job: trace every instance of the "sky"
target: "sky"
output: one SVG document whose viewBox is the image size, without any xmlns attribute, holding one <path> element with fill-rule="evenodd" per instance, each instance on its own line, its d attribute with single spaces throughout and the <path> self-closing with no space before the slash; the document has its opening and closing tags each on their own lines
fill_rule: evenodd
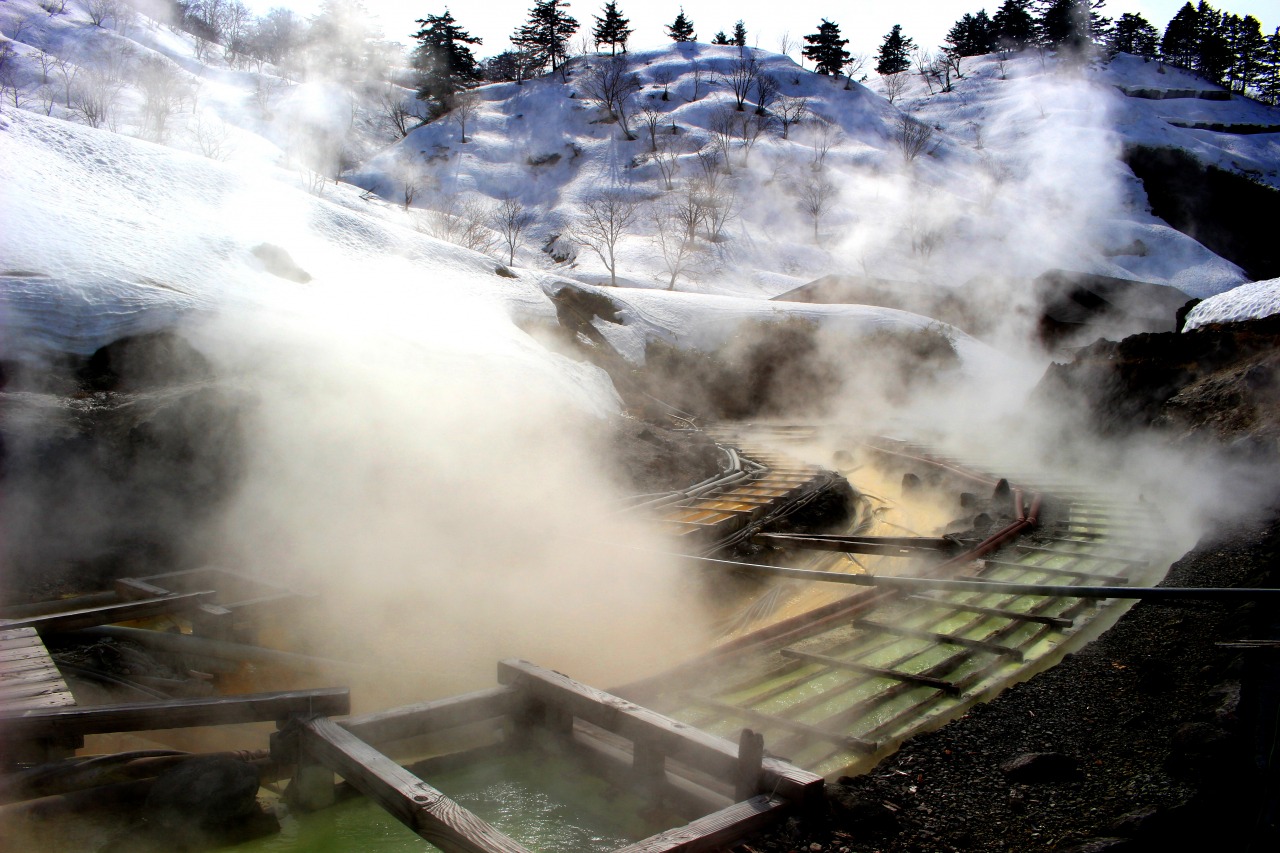
<svg viewBox="0 0 1280 853">
<path fill-rule="evenodd" d="M 852 52 L 872 56 L 893 25 L 901 23 L 905 35 L 914 39 L 918 46 L 934 48 L 942 43 L 951 25 L 965 13 L 984 8 L 992 15 L 1003 0 L 906 0 L 897 4 L 857 0 L 836 3 L 831 0 L 791 0 L 765 3 L 722 0 L 663 0 L 617 0 L 619 10 L 630 19 L 633 30 L 631 49 L 653 48 L 668 43 L 664 26 L 674 20 L 681 6 L 693 23 L 699 41 L 710 41 L 719 30 L 729 33 L 737 20 L 744 20 L 750 45 L 775 52 L 784 31 L 798 41 L 814 31 L 824 16 L 839 24 Z M 428 14 L 440 14 L 447 6 L 461 26 L 485 41 L 475 52 L 480 57 L 494 55 L 509 47 L 508 35 L 526 19 L 533 0 L 362 0 L 367 9 L 377 17 L 387 38 L 409 44 L 417 27 L 413 21 Z M 1114 18 L 1126 12 L 1141 14 L 1161 32 L 1185 0 L 1109 0 L 1102 12 Z M 1217 9 L 1259 18 L 1265 32 L 1272 32 L 1280 22 L 1275 0 L 1232 0 L 1214 4 Z M 588 33 L 605 0 L 571 0 L 568 10 L 580 23 L 579 36 Z M 321 0 L 247 0 L 247 4 L 259 14 L 274 6 L 287 6 L 307 15 L 315 12 Z"/>
</svg>

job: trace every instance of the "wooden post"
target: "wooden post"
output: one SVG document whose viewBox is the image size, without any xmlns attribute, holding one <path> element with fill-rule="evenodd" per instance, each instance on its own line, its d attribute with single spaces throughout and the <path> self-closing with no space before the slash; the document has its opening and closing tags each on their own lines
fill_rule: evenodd
<svg viewBox="0 0 1280 853">
<path fill-rule="evenodd" d="M 762 734 L 754 732 L 748 728 L 743 728 L 740 734 L 738 752 L 738 767 L 735 782 L 735 800 L 740 801 L 747 800 L 759 793 L 758 787 L 762 766 L 764 750 L 764 739 Z"/>
</svg>

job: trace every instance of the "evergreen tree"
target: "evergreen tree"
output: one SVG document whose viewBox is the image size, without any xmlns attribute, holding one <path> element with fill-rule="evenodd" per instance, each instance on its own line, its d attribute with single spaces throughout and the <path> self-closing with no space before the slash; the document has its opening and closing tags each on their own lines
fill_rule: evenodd
<svg viewBox="0 0 1280 853">
<path fill-rule="evenodd" d="M 1137 56 L 1152 57 L 1156 55 L 1158 34 L 1154 27 L 1140 14 L 1123 13 L 1117 21 L 1109 41 L 1109 48 L 1112 53 L 1122 52 Z"/>
<path fill-rule="evenodd" d="M 839 25 L 823 17 L 817 33 L 806 35 L 805 40 L 808 44 L 802 49 L 802 56 L 814 60 L 816 73 L 831 76 L 839 76 L 852 57 L 844 48 L 849 40 L 841 38 Z"/>
<path fill-rule="evenodd" d="M 944 50 L 949 54 L 962 57 L 977 56 L 993 52 L 997 46 L 997 38 L 994 24 L 984 9 L 975 14 L 966 14 L 952 26 L 947 35 Z"/>
<path fill-rule="evenodd" d="M 413 37 L 419 42 L 410 59 L 417 73 L 417 92 L 420 99 L 432 101 L 439 109 L 445 108 L 454 94 L 462 89 L 480 82 L 481 73 L 476 59 L 468 46 L 482 44 L 482 39 L 472 36 L 457 24 L 447 8 L 442 15 L 430 15 L 416 21 L 422 27 Z"/>
<path fill-rule="evenodd" d="M 1200 0 L 1196 8 L 1196 54 L 1195 69 L 1212 81 L 1222 83 L 1233 59 L 1225 30 L 1224 21 L 1225 17 L 1204 0 Z"/>
<path fill-rule="evenodd" d="M 679 13 L 673 24 L 666 26 L 669 37 L 674 41 L 678 43 L 696 41 L 697 37 L 692 22 L 686 16 L 682 6 Z"/>
<path fill-rule="evenodd" d="M 723 30 L 717 32 L 715 36 L 711 39 L 711 44 L 721 46 L 726 46 L 730 44 L 729 38 Z"/>
<path fill-rule="evenodd" d="M 1263 100 L 1272 105 L 1280 105 L 1280 27 L 1273 34 L 1267 37 L 1267 46 L 1264 54 L 1263 65 L 1258 86 L 1259 92 Z"/>
<path fill-rule="evenodd" d="M 1266 60 L 1267 40 L 1262 34 L 1260 22 L 1253 15 L 1247 15 L 1242 18 L 1232 14 L 1224 27 L 1232 59 L 1232 63 L 1227 74 L 1228 85 L 1235 91 L 1244 93 L 1256 84 L 1263 72 Z"/>
<path fill-rule="evenodd" d="M 1104 37 L 1110 25 L 1110 19 L 1103 17 L 1099 11 L 1105 4 L 1105 0 L 1046 0 L 1041 17 L 1038 23 L 1041 43 L 1056 49 L 1080 52 Z"/>
<path fill-rule="evenodd" d="M 1189 69 L 1195 67 L 1198 54 L 1199 24 L 1199 17 L 1195 8 L 1188 1 L 1176 13 L 1167 26 L 1160 43 L 1160 55 L 1166 62 Z"/>
<path fill-rule="evenodd" d="M 731 39 L 731 43 L 739 47 L 746 47 L 747 33 L 743 20 L 738 20 L 733 27 L 733 34 Z"/>
<path fill-rule="evenodd" d="M 530 13 L 528 21 L 511 36 L 512 43 L 528 54 L 536 68 L 545 68 L 549 63 L 552 71 L 556 71 L 567 56 L 569 38 L 578 30 L 578 21 L 563 11 L 569 5 L 561 0 L 535 0 L 535 4 Z"/>
<path fill-rule="evenodd" d="M 625 54 L 629 37 L 633 32 L 629 25 L 629 20 L 620 13 L 614 0 L 609 0 L 603 8 L 604 17 L 595 16 L 596 25 L 593 30 L 593 37 L 597 45 L 608 44 L 611 48 L 611 55 L 616 55 L 619 45 Z"/>
<path fill-rule="evenodd" d="M 915 46 L 913 39 L 902 36 L 901 25 L 895 24 L 885 37 L 878 51 L 876 69 L 877 73 L 883 75 L 896 74 L 909 69 L 911 64 L 910 55 Z"/>
<path fill-rule="evenodd" d="M 1037 32 L 1035 20 L 1030 12 L 1030 0 L 1006 0 L 993 18 L 997 42 L 1002 49 L 1021 50 L 1036 42 Z"/>
</svg>

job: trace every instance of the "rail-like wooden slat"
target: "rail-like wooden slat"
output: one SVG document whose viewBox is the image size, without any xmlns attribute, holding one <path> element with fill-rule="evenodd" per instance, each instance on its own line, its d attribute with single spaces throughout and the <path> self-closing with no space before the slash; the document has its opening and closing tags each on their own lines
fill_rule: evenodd
<svg viewBox="0 0 1280 853">
<path fill-rule="evenodd" d="M 527 849 L 417 777 L 394 761 L 327 718 L 322 717 L 302 722 L 298 730 L 300 748 L 309 756 L 332 770 L 423 838 L 447 853 L 528 853 Z"/>
<path fill-rule="evenodd" d="M 616 696 L 578 682 L 566 676 L 521 660 L 508 659 L 499 663 L 498 678 L 500 683 L 510 685 L 539 701 L 558 708 L 595 725 L 623 736 L 635 743 L 644 743 L 670 757 L 721 778 L 732 778 L 739 764 L 736 745 Z M 789 800 L 808 803 L 821 795 L 823 782 L 821 777 L 775 759 L 767 758 L 763 762 L 758 790 L 772 791 Z"/>
<path fill-rule="evenodd" d="M 349 689 L 344 688 L 321 689 L 149 702 L 31 711 L 22 714 L 0 713 L 0 737 L 10 741 L 52 737 L 153 730 L 280 720 L 296 715 L 340 715 L 350 713 Z"/>
<path fill-rule="evenodd" d="M 782 649 L 781 654 L 785 657 L 802 660 L 833 668 L 930 687 L 952 695 L 958 694 L 959 690 L 954 684 L 943 679 L 873 666 L 819 654 L 815 654 L 793 649 Z"/>
<path fill-rule="evenodd" d="M 716 699 L 695 694 L 687 694 L 692 702 L 742 719 L 764 728 L 772 727 L 793 733 L 829 741 L 855 752 L 866 754 L 874 753 L 878 748 L 876 744 L 845 734 L 826 730 L 787 718 L 736 705 Z"/>
<path fill-rule="evenodd" d="M 1032 564 L 1027 564 L 995 559 L 987 559 L 980 562 L 986 565 L 1019 570 L 1029 572 L 1038 572 L 1080 579 L 1101 584 L 1122 584 L 1127 583 L 1127 578 L 1123 576 L 1090 572 Z"/>
<path fill-rule="evenodd" d="M 977 640 L 951 634 L 880 623 L 869 620 L 859 619 L 851 623 L 857 628 L 898 634 L 902 636 L 955 644 L 1021 660 L 1025 659 L 1023 651 L 987 641 Z"/>
<path fill-rule="evenodd" d="M 1024 545 L 1019 545 L 1013 547 L 1019 551 L 1033 553 L 1041 553 L 1059 556 L 1073 557 L 1079 559 L 1093 561 L 1114 563 L 1144 567 L 1150 563 L 1146 560 L 1100 554 L 1038 546 Z"/>
<path fill-rule="evenodd" d="M 775 823 L 790 804 L 784 799 L 776 796 L 760 795 L 733 805 L 683 826 L 666 831 L 618 849 L 613 853 L 694 853 L 719 849 L 757 830 Z"/>
<path fill-rule="evenodd" d="M 515 690 L 509 687 L 497 687 L 458 696 L 414 704 L 358 716 L 339 722 L 340 726 L 367 743 L 375 745 L 417 736 L 440 730 L 508 715 L 516 709 L 518 696 Z"/>
<path fill-rule="evenodd" d="M 1063 630 L 1071 628 L 1074 624 L 1074 619 L 1019 612 L 993 607 L 988 607 L 938 598 L 926 595 L 910 595 L 909 600 L 922 601 L 941 607 L 966 612 L 977 613 L 1012 620 L 1042 624 Z"/>
<path fill-rule="evenodd" d="M 167 595 L 155 598 L 87 608 L 40 616 L 34 616 L 0 622 L 0 630 L 24 627 L 31 627 L 42 633 L 68 631 L 190 610 L 199 606 L 215 594 L 211 590 L 177 595 Z"/>
</svg>

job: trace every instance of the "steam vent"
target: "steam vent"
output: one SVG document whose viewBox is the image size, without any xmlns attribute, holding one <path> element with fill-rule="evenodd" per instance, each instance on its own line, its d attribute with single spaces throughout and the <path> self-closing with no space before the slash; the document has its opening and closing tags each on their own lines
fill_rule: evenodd
<svg viewBox="0 0 1280 853">
<path fill-rule="evenodd" d="M 541 0 L 520 4 L 181 0 L 5 0 L 0 3 L 0 850 L 39 853 L 969 853 L 1280 851 L 1280 30 L 1275 5 L 1005 0 L 984 10 L 946 3 L 784 8 Z"/>
</svg>

